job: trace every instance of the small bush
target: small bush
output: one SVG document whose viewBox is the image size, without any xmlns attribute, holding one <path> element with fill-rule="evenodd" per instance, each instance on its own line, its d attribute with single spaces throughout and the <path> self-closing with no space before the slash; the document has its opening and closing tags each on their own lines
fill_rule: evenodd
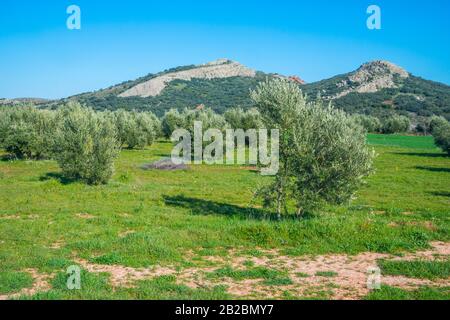
<svg viewBox="0 0 450 320">
<path fill-rule="evenodd" d="M 78 103 L 72 103 L 58 110 L 58 116 L 59 124 L 55 134 L 55 139 L 54 156 L 61 168 L 65 177 L 73 179 L 78 179 L 90 184 L 98 184 L 107 183 L 113 174 L 114 170 L 114 161 L 117 157 L 120 149 L 120 142 L 118 141 L 115 127 L 111 120 L 104 114 L 96 113 L 90 109 L 81 107 Z"/>
</svg>

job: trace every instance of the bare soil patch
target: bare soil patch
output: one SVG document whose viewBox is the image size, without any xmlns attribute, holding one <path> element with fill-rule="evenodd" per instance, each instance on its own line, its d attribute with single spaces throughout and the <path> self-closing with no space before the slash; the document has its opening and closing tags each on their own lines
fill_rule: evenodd
<svg viewBox="0 0 450 320">
<path fill-rule="evenodd" d="M 19 298 L 21 296 L 30 296 L 40 292 L 45 292 L 50 290 L 51 288 L 49 281 L 52 277 L 52 275 L 39 273 L 36 269 L 27 269 L 23 271 L 28 273 L 32 276 L 33 280 L 33 286 L 30 288 L 25 288 L 16 293 L 12 294 L 0 295 L 0 300 L 6 300 Z"/>
<path fill-rule="evenodd" d="M 377 260 L 381 259 L 406 261 L 419 259 L 432 261 L 442 258 L 448 259 L 450 255 L 450 243 L 438 242 L 433 242 L 430 249 L 397 256 L 386 254 L 367 252 L 352 256 L 343 254 L 335 254 L 311 256 L 285 256 L 278 250 L 269 250 L 257 249 L 262 253 L 258 257 L 247 255 L 244 250 L 236 249 L 228 250 L 228 256 L 198 256 L 195 252 L 189 251 L 186 256 L 187 260 L 203 261 L 200 266 L 181 269 L 174 266 L 155 266 L 148 268 L 136 268 L 117 265 L 104 265 L 91 263 L 86 260 L 79 259 L 75 262 L 89 272 L 98 273 L 109 273 L 111 285 L 115 287 L 134 287 L 137 281 L 152 279 L 159 276 L 174 275 L 178 284 L 182 284 L 194 289 L 223 285 L 227 287 L 228 293 L 239 298 L 273 299 L 283 299 L 287 291 L 291 297 L 325 297 L 333 299 L 355 300 L 365 297 L 369 292 L 367 286 L 368 270 L 377 266 Z M 220 278 L 208 276 L 209 274 L 227 265 L 235 270 L 246 270 L 249 263 L 254 267 L 260 267 L 277 270 L 283 272 L 293 281 L 290 285 L 264 285 L 264 279 L 246 279 L 238 280 L 227 277 Z M 411 290 L 422 286 L 441 287 L 450 286 L 450 279 L 442 279 L 434 281 L 422 279 L 409 278 L 402 276 L 381 276 L 381 284 Z M 14 296 L 32 294 L 49 289 L 46 275 L 39 275 L 35 270 L 29 270 L 35 280 L 33 287 L 22 291 Z M 319 276 L 323 271 L 334 272 L 332 277 Z M 7 298 L 12 296 L 3 296 Z"/>
</svg>

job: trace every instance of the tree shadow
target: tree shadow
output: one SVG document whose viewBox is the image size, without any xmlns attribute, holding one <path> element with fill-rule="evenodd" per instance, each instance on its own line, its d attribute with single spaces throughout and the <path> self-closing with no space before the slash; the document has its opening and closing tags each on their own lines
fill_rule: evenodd
<svg viewBox="0 0 450 320">
<path fill-rule="evenodd" d="M 168 196 L 163 196 L 166 205 L 175 206 L 190 209 L 193 215 L 222 215 L 230 217 L 238 217 L 243 219 L 266 220 L 278 220 L 275 213 L 265 210 L 256 208 L 244 207 L 207 200 L 187 197 L 183 195 L 173 196 Z"/>
<path fill-rule="evenodd" d="M 21 160 L 15 156 L 11 154 L 4 154 L 0 156 L 0 161 L 3 162 L 7 162 L 17 160 Z"/>
<path fill-rule="evenodd" d="M 448 155 L 444 153 L 428 153 L 410 152 L 392 152 L 391 154 L 401 155 L 412 156 L 426 157 L 437 158 L 444 158 L 448 157 Z"/>
<path fill-rule="evenodd" d="M 447 197 L 450 198 L 450 192 L 446 191 L 432 191 L 434 192 L 429 192 L 427 193 L 435 196 L 443 197 Z"/>
<path fill-rule="evenodd" d="M 64 185 L 68 185 L 79 181 L 77 179 L 69 178 L 65 177 L 62 173 L 50 172 L 51 173 L 47 173 L 39 178 L 40 181 L 44 181 L 55 180 L 59 181 L 60 183 Z"/>
<path fill-rule="evenodd" d="M 432 172 L 443 172 L 450 173 L 450 168 L 439 168 L 435 167 L 421 166 L 416 166 L 415 169 L 424 170 Z"/>
</svg>

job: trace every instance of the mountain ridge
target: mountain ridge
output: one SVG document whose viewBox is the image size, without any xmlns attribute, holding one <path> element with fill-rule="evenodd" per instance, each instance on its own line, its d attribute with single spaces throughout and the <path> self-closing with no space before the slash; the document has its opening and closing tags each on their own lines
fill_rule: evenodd
<svg viewBox="0 0 450 320">
<path fill-rule="evenodd" d="M 450 86 L 417 77 L 400 67 L 388 61 L 378 60 L 364 63 L 356 70 L 319 81 L 307 84 L 297 76 L 287 76 L 257 71 L 230 59 L 219 59 L 205 64 L 181 66 L 120 83 L 97 91 L 78 94 L 64 99 L 52 101 L 40 101 L 43 107 L 55 107 L 60 104 L 74 99 L 97 110 L 108 109 L 113 110 L 121 108 L 152 111 L 158 115 L 162 115 L 171 108 L 181 109 L 194 107 L 203 104 L 222 114 L 228 107 L 241 107 L 245 109 L 253 106 L 248 92 L 255 88 L 258 83 L 268 78 L 283 78 L 298 84 L 303 91 L 311 98 L 319 96 L 350 113 L 362 113 L 382 116 L 388 113 L 398 113 L 411 116 L 429 116 L 433 114 L 441 115 L 450 120 Z"/>
</svg>

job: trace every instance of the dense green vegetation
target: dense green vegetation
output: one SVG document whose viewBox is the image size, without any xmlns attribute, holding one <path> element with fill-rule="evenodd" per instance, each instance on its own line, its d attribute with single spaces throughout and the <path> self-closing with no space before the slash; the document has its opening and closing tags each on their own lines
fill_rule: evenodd
<svg viewBox="0 0 450 320">
<path fill-rule="evenodd" d="M 383 275 L 402 275 L 413 278 L 421 278 L 434 280 L 435 279 L 445 279 L 450 277 L 450 260 L 442 261 L 384 261 L 378 262 Z"/>
<path fill-rule="evenodd" d="M 418 116 L 424 116 L 429 117 L 433 115 L 440 115 L 450 120 L 450 90 L 448 85 L 422 79 L 422 78 L 411 76 L 405 79 L 397 77 L 396 81 L 398 88 L 383 89 L 375 93 L 351 93 L 343 97 L 333 100 L 334 105 L 350 113 L 358 113 L 383 117 L 388 115 L 397 114 L 408 116 L 412 113 Z M 349 74 L 345 74 L 333 78 L 302 86 L 302 88 L 309 96 L 314 97 L 325 92 L 327 96 L 333 96 L 339 93 L 342 89 L 336 85 L 347 78 Z"/>
<path fill-rule="evenodd" d="M 80 95 L 72 98 L 80 102 L 97 110 L 113 110 L 122 109 L 129 110 L 150 111 L 160 117 L 168 110 L 174 108 L 180 111 L 187 107 L 192 108 L 202 104 L 213 109 L 215 112 L 224 113 L 228 108 L 235 107 L 249 108 L 253 105 L 248 93 L 261 81 L 268 77 L 262 73 L 258 73 L 255 78 L 245 77 L 233 77 L 221 79 L 193 79 L 190 81 L 177 80 L 170 83 L 159 96 L 143 98 L 141 97 L 132 97 L 122 98 L 117 96 L 115 91 L 109 93 Z"/>
</svg>

